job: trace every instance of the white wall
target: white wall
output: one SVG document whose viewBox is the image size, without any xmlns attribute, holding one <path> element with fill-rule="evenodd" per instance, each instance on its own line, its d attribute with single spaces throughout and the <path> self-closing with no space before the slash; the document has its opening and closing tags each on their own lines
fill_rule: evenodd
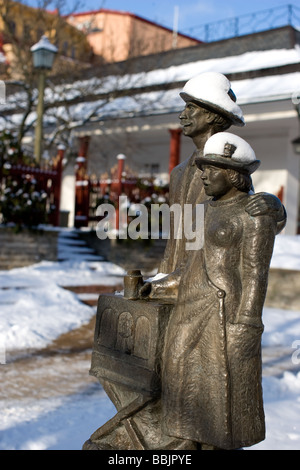
<svg viewBox="0 0 300 470">
<path fill-rule="evenodd" d="M 231 127 L 229 131 L 241 136 L 251 144 L 262 165 L 253 176 L 253 180 L 256 192 L 268 192 L 277 195 L 281 187 L 284 186 L 284 201 L 288 214 L 288 221 L 284 234 L 293 235 L 297 234 L 299 195 L 300 157 L 295 155 L 290 142 L 300 133 L 297 115 L 291 100 L 280 100 L 272 102 L 256 103 L 242 106 L 247 126 L 240 128 L 235 126 Z M 142 170 L 147 163 L 160 163 L 160 172 L 164 175 L 168 174 L 169 162 L 170 134 L 168 130 L 170 127 L 179 126 L 179 112 L 170 114 L 141 117 L 135 117 L 93 124 L 89 129 L 92 134 L 91 144 L 88 159 L 89 173 L 94 173 L 98 176 L 106 171 L 116 164 L 116 155 L 123 152 L 127 157 L 126 162 L 132 169 L 138 172 Z M 181 162 L 189 157 L 194 149 L 193 141 L 182 134 L 181 143 Z M 63 206 L 70 208 L 70 204 L 65 201 Z"/>
<path fill-rule="evenodd" d="M 69 211 L 68 226 L 70 227 L 74 227 L 75 205 L 75 183 L 74 164 L 69 164 L 63 171 L 61 192 L 60 211 Z"/>
</svg>

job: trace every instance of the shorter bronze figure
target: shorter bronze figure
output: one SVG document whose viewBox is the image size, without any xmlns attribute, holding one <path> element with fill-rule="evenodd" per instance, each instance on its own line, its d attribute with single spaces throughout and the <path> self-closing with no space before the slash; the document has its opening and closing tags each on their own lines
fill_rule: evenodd
<svg viewBox="0 0 300 470">
<path fill-rule="evenodd" d="M 209 138 L 202 153 L 196 159 L 196 164 L 202 172 L 201 176 L 206 194 L 210 198 L 205 204 L 204 247 L 197 251 L 190 251 L 179 285 L 177 302 L 167 330 L 162 365 L 162 424 L 164 432 L 168 435 L 198 443 L 204 448 L 233 449 L 253 445 L 265 438 L 265 429 L 261 378 L 261 337 L 263 330 L 262 311 L 267 288 L 268 273 L 277 227 L 276 221 L 269 214 L 253 218 L 245 209 L 249 199 L 249 191 L 252 185 L 251 175 L 259 165 L 252 148 L 242 139 L 227 132 L 220 132 Z"/>
</svg>

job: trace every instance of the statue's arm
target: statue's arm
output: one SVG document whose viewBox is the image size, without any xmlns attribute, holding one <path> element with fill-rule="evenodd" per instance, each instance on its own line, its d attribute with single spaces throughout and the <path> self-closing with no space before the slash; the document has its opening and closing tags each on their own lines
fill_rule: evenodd
<svg viewBox="0 0 300 470">
<path fill-rule="evenodd" d="M 267 215 L 273 218 L 277 225 L 276 233 L 279 234 L 284 228 L 286 224 L 287 215 L 284 207 L 280 200 L 274 195 L 262 192 L 252 195 L 249 197 L 250 201 L 247 205 L 245 209 L 250 215 L 254 217 Z"/>
<path fill-rule="evenodd" d="M 236 317 L 236 323 L 249 324 L 255 326 L 262 326 L 261 316 L 267 290 L 269 269 L 272 255 L 277 228 L 277 224 L 273 217 L 266 216 L 260 217 L 248 217 L 244 229 L 242 244 L 241 265 L 240 269 L 241 275 L 241 299 L 238 311 Z"/>
<path fill-rule="evenodd" d="M 171 213 L 170 216 L 170 230 L 169 237 L 166 244 L 164 252 L 163 257 L 160 262 L 158 269 L 159 274 L 160 273 L 168 273 L 170 269 L 170 262 L 172 255 L 173 250 L 172 249 L 172 245 L 174 242 L 174 226 L 173 213 Z"/>
<path fill-rule="evenodd" d="M 172 243 L 174 243 L 174 226 L 173 213 L 170 213 L 170 230 L 169 237 L 166 244 L 163 257 L 159 264 L 158 271 L 160 273 L 169 273 L 170 259 L 172 256 Z M 170 173 L 169 194 L 169 206 L 172 206 L 175 200 L 176 176 L 176 168 Z"/>
</svg>

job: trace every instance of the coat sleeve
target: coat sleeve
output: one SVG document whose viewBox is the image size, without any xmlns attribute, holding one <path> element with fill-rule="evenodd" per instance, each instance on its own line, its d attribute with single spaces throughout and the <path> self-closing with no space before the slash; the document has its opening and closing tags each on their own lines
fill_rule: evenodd
<svg viewBox="0 0 300 470">
<path fill-rule="evenodd" d="M 275 236 L 277 232 L 277 223 L 275 219 L 269 216 L 253 217 L 247 215 L 242 242 L 241 255 L 241 263 L 240 267 L 241 273 L 241 284 L 242 292 L 240 305 L 236 317 L 235 323 L 249 324 L 258 327 L 262 326 L 262 321 L 261 316 L 267 290 L 269 269 L 274 246 Z"/>
<path fill-rule="evenodd" d="M 170 222 L 170 231 L 163 257 L 160 263 L 158 270 L 159 273 L 163 273 L 168 274 L 172 272 L 174 252 L 174 245 L 175 241 L 174 230 L 174 222 L 173 213 L 171 213 L 170 216 L 171 217 Z M 169 206 L 173 206 L 175 199 L 176 189 L 178 177 L 176 168 L 174 168 L 170 175 L 169 192 Z"/>
<path fill-rule="evenodd" d="M 285 207 L 282 204 L 281 208 L 278 213 L 277 226 L 277 228 L 276 233 L 278 234 L 285 228 L 287 220 L 287 216 Z"/>
</svg>

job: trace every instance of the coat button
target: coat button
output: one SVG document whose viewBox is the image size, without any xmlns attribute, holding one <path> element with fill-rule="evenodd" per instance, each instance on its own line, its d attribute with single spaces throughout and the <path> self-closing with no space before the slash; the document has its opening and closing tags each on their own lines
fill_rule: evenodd
<svg viewBox="0 0 300 470">
<path fill-rule="evenodd" d="M 225 291 L 221 290 L 218 290 L 217 295 L 219 299 L 220 297 L 220 299 L 225 297 L 226 294 Z"/>
</svg>

